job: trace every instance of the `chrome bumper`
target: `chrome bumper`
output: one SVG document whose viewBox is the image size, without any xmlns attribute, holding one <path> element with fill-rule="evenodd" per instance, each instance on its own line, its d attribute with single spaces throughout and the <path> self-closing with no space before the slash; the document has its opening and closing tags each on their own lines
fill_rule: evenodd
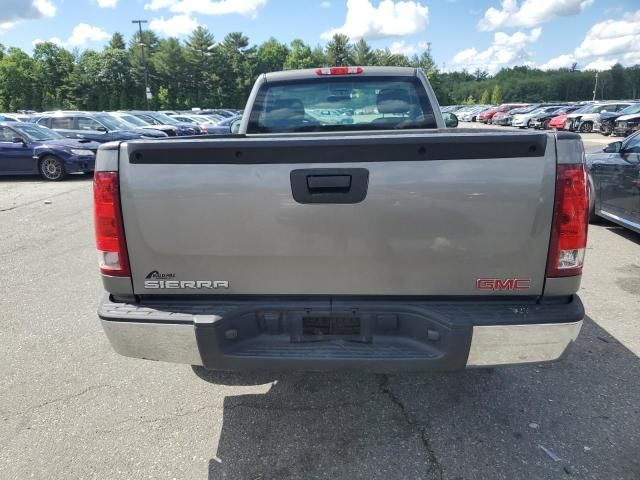
<svg viewBox="0 0 640 480">
<path fill-rule="evenodd" d="M 475 367 L 551 361 L 559 359 L 578 336 L 583 321 L 567 323 L 516 325 L 474 326 L 471 344 L 467 361 L 467 367 Z M 102 319 L 102 326 L 115 351 L 123 356 L 153 360 L 196 365 L 202 365 L 203 361 L 198 346 L 194 324 L 182 323 L 178 324 L 113 321 Z"/>
<path fill-rule="evenodd" d="M 152 360 L 195 365 L 202 365 L 202 360 L 197 344 L 194 324 L 182 323 L 178 324 L 160 323 L 140 323 L 125 321 L 111 321 L 102 319 L 101 322 L 104 330 L 112 346 L 116 352 L 124 356 Z"/>
<path fill-rule="evenodd" d="M 576 339 L 580 331 L 583 321 L 567 323 L 497 326 L 474 326 L 471 346 L 466 367 L 488 366 L 551 361 L 559 359 Z"/>
</svg>

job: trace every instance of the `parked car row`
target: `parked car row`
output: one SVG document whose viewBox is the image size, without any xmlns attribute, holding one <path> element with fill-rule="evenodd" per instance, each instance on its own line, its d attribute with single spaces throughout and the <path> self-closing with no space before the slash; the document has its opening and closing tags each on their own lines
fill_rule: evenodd
<svg viewBox="0 0 640 480">
<path fill-rule="evenodd" d="M 553 103 L 516 104 L 512 103 L 507 103 L 497 106 L 486 105 L 468 106 L 451 106 L 443 107 L 441 111 L 454 113 L 460 121 L 482 122 L 486 124 L 524 128 L 569 130 L 583 133 L 598 132 L 604 135 L 627 136 L 640 129 L 640 100 L 628 100 L 630 101 L 582 102 L 573 104 Z"/>
<path fill-rule="evenodd" d="M 38 174 L 47 180 L 55 181 L 64 179 L 70 173 L 93 173 L 96 152 L 100 144 L 105 142 L 152 138 L 158 139 L 163 138 L 211 134 L 222 135 L 230 134 L 233 124 L 239 122 L 240 117 L 236 111 L 224 110 L 186 112 L 165 112 L 135 110 L 131 111 L 105 112 L 61 111 L 27 114 L 0 114 L 0 175 Z"/>
</svg>

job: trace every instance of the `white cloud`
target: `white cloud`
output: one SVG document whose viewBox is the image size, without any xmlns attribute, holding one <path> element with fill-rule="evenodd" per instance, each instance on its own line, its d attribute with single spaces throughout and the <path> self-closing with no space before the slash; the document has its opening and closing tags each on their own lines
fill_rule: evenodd
<svg viewBox="0 0 640 480">
<path fill-rule="evenodd" d="M 47 42 L 52 43 L 58 45 L 62 45 L 62 40 L 58 37 L 53 37 L 48 40 L 36 39 L 32 41 L 32 45 L 34 46 L 40 43 L 44 43 Z"/>
<path fill-rule="evenodd" d="M 564 54 L 557 57 L 553 58 L 546 63 L 540 66 L 541 69 L 546 70 L 554 69 L 571 68 L 573 64 L 577 62 L 576 58 L 571 54 Z"/>
<path fill-rule="evenodd" d="M 151 2 L 145 4 L 144 8 L 148 10 L 153 10 L 168 9 L 172 12 L 185 16 L 195 13 L 206 15 L 215 15 L 238 14 L 254 18 L 256 17 L 260 9 L 266 5 L 267 0 L 151 0 Z"/>
<path fill-rule="evenodd" d="M 84 23 L 79 23 L 73 30 L 71 35 L 64 44 L 71 47 L 79 47 L 91 42 L 104 41 L 110 39 L 110 34 L 101 29 L 101 28 Z"/>
<path fill-rule="evenodd" d="M 542 32 L 541 28 L 534 28 L 527 34 L 519 31 L 511 35 L 502 32 L 495 32 L 492 45 L 487 49 L 483 51 L 479 51 L 475 48 L 471 48 L 461 51 L 454 56 L 450 66 L 454 69 L 461 69 L 474 70 L 478 68 L 486 71 L 492 74 L 497 72 L 500 68 L 510 66 L 516 63 L 521 64 L 527 63 L 531 56 L 527 49 L 529 45 L 534 43 L 539 39 Z"/>
<path fill-rule="evenodd" d="M 56 8 L 54 4 L 49 0 L 2 0 L 2 4 L 0 10 L 0 34 L 15 27 L 22 21 L 55 16 Z"/>
<path fill-rule="evenodd" d="M 582 70 L 594 70 L 601 71 L 610 69 L 614 65 L 619 61 L 616 59 L 608 60 L 604 59 L 596 59 L 585 66 Z"/>
<path fill-rule="evenodd" d="M 94 26 L 84 23 L 79 23 L 73 30 L 70 37 L 66 41 L 62 41 L 59 37 L 52 37 L 46 41 L 39 38 L 32 41 L 32 45 L 35 45 L 39 43 L 49 42 L 58 45 L 70 48 L 79 47 L 84 47 L 87 43 L 105 41 L 109 39 L 112 36 L 99 27 Z"/>
<path fill-rule="evenodd" d="M 57 10 L 55 5 L 49 0 L 33 0 L 32 4 L 42 15 L 47 17 L 51 17 L 55 16 Z M 11 3 L 13 2 L 8 2 Z"/>
<path fill-rule="evenodd" d="M 158 10 L 168 8 L 177 3 L 177 0 L 153 0 L 150 2 L 145 4 L 144 7 L 145 10 Z"/>
<path fill-rule="evenodd" d="M 0 24 L 0 34 L 15 27 L 18 22 L 3 22 L 1 23 Z"/>
<path fill-rule="evenodd" d="M 329 8 L 333 6 L 332 5 L 331 1 L 327 0 L 325 0 L 321 2 L 321 7 L 325 8 Z"/>
<path fill-rule="evenodd" d="M 492 7 L 485 11 L 484 17 L 478 22 L 478 29 L 481 31 L 491 31 L 501 28 L 518 28 L 522 27 L 529 28 L 540 25 L 553 19 L 560 16 L 570 16 L 578 14 L 593 3 L 593 0 L 525 0 L 521 3 L 517 0 L 502 0 L 501 8 L 499 9 Z"/>
<path fill-rule="evenodd" d="M 607 20 L 594 24 L 587 33 L 581 45 L 575 49 L 575 53 L 578 58 L 586 58 L 598 55 L 610 55 L 640 50 L 640 10 L 624 16 L 622 20 Z"/>
<path fill-rule="evenodd" d="M 165 36 L 180 37 L 190 34 L 198 25 L 197 20 L 188 15 L 176 15 L 165 20 L 164 17 L 153 19 L 150 23 L 150 29 Z"/>
<path fill-rule="evenodd" d="M 117 6 L 118 0 L 97 0 L 97 3 L 99 7 L 104 8 L 114 8 Z"/>
<path fill-rule="evenodd" d="M 620 20 L 609 19 L 595 24 L 590 28 L 582 42 L 572 53 L 561 55 L 550 60 L 540 67 L 544 69 L 561 68 L 569 66 L 574 62 L 580 62 L 587 65 L 580 68 L 600 70 L 607 69 L 617 61 L 628 66 L 640 64 L 640 9 L 638 11 L 624 15 Z"/>
<path fill-rule="evenodd" d="M 419 42 L 416 44 L 407 44 L 404 40 L 400 40 L 391 43 L 388 48 L 394 54 L 401 54 L 405 55 L 410 56 L 421 53 L 429 48 L 429 42 L 423 41 Z"/>
<path fill-rule="evenodd" d="M 322 39 L 329 39 L 336 33 L 344 34 L 353 39 L 365 38 L 370 39 L 376 39 L 413 34 L 421 32 L 427 28 L 429 20 L 429 8 L 415 1 L 403 1 L 381 0 L 378 7 L 374 7 L 370 0 L 348 0 L 346 20 L 343 26 L 329 30 L 321 34 Z"/>
</svg>

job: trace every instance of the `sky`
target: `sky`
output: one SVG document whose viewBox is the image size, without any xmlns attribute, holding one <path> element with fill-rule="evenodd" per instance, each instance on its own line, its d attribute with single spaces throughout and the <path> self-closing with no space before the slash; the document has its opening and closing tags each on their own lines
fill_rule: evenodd
<svg viewBox="0 0 640 480">
<path fill-rule="evenodd" d="M 0 0 L 0 43 L 30 52 L 38 41 L 52 41 L 71 49 L 101 49 L 115 31 L 121 32 L 128 40 L 137 27 L 130 20 L 147 19 L 149 27 L 162 37 L 174 36 L 184 40 L 197 25 L 205 25 L 220 42 L 228 32 L 242 31 L 254 45 L 272 37 L 284 42 L 299 38 L 312 45 L 324 45 L 334 33 L 346 33 L 351 39 L 365 38 L 372 46 L 410 55 L 429 48 L 440 69 L 447 71 L 479 68 L 493 74 L 501 68 L 516 65 L 529 65 L 545 69 L 569 67 L 575 62 L 580 69 L 603 70 L 618 62 L 626 66 L 640 64 L 640 0 Z"/>
</svg>

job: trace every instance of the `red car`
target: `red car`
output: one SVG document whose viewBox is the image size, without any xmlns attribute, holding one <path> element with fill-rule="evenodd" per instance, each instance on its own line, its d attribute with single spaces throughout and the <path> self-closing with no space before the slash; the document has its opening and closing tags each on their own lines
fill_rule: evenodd
<svg viewBox="0 0 640 480">
<path fill-rule="evenodd" d="M 521 107 L 525 104 L 503 104 L 496 108 L 486 111 L 482 113 L 478 116 L 478 121 L 486 124 L 490 122 L 494 115 L 500 112 L 506 112 L 511 109 Z"/>
<path fill-rule="evenodd" d="M 564 123 L 569 113 L 565 113 L 554 117 L 549 121 L 548 128 L 553 129 L 559 129 L 559 130 L 563 129 L 564 125 Z"/>
</svg>

